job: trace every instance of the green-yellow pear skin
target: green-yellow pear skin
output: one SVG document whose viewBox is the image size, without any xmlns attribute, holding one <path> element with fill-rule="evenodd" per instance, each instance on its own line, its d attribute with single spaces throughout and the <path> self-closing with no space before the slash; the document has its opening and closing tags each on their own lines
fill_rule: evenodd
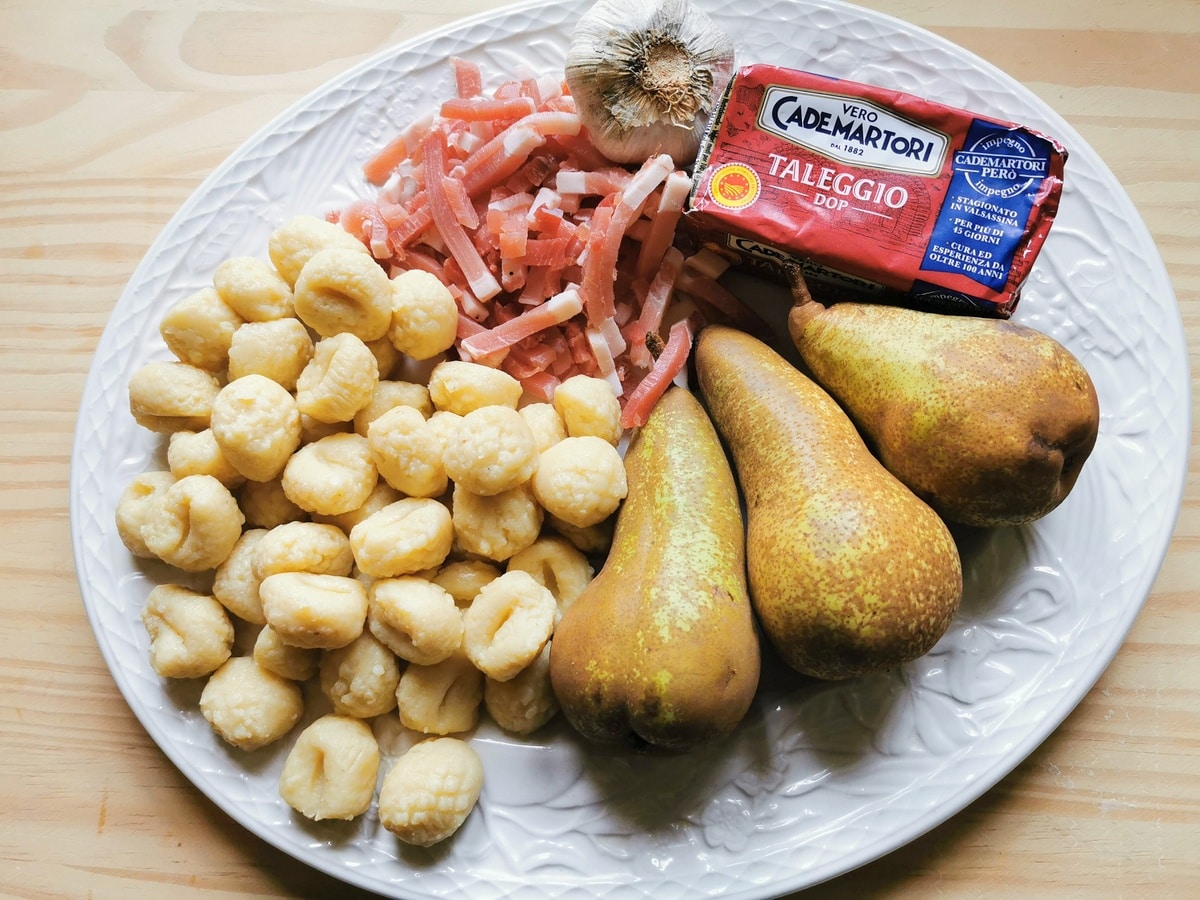
<svg viewBox="0 0 1200 900">
<path fill-rule="evenodd" d="M 744 717 L 754 697 L 760 674 L 760 647 L 746 585 L 744 527 L 737 487 L 720 441 L 700 402 L 686 389 L 672 385 L 656 404 L 645 424 L 633 434 L 625 458 L 629 492 L 618 513 L 611 549 L 602 569 L 564 613 L 551 640 L 550 674 L 552 686 L 566 719 L 583 737 L 600 744 L 646 744 L 669 751 L 684 751 L 729 735 Z"/>
<path fill-rule="evenodd" d="M 1075 356 L 1051 336 L 1009 320 L 932 313 L 878 304 L 847 302 L 827 306 L 799 296 L 789 315 L 789 332 L 800 356 L 814 378 L 845 408 L 885 467 L 950 522 L 974 526 L 1019 525 L 1036 520 L 1056 508 L 1070 492 L 1097 439 L 1100 413 L 1097 393 L 1087 371 Z"/>
<path fill-rule="evenodd" d="M 712 419 L 729 448 L 746 503 L 748 580 L 752 602 L 763 632 L 787 665 L 804 674 L 826 680 L 844 679 L 894 667 L 926 654 L 948 629 L 962 596 L 962 565 L 955 542 L 943 521 L 877 461 L 839 405 L 820 387 L 764 343 L 738 330 L 708 325 L 698 336 L 694 357 L 698 385 Z"/>
</svg>

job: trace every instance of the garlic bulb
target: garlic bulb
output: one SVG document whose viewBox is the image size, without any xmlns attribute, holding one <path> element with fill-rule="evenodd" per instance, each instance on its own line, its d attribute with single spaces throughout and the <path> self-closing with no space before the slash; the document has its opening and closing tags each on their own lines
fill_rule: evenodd
<svg viewBox="0 0 1200 900">
<path fill-rule="evenodd" d="M 659 153 L 668 153 L 678 166 L 686 165 L 694 159 L 711 113 L 734 70 L 733 42 L 716 28 L 709 16 L 685 0 L 599 0 L 578 22 L 571 36 L 565 69 L 566 80 L 594 146 L 614 162 L 637 163 Z"/>
</svg>

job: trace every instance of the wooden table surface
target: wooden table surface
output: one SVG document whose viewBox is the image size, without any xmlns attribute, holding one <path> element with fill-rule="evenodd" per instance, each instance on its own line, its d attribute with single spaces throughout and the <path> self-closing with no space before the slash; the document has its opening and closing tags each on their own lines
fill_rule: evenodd
<svg viewBox="0 0 1200 900">
<path fill-rule="evenodd" d="M 253 132 L 297 99 L 366 56 L 448 21 L 497 5 L 496 0 L 282 2 L 278 0 L 64 0 L 51 4 L 12 0 L 0 4 L 0 416 L 0 799 L 0 895 L 25 898 L 365 897 L 296 862 L 242 829 L 189 784 L 141 728 L 112 681 L 86 619 L 72 561 L 67 485 L 73 429 L 91 356 L 114 303 L 149 244 L 202 179 Z M 1096 687 L 1047 742 L 967 810 L 892 855 L 805 894 L 814 897 L 920 897 L 1173 898 L 1200 897 L 1200 463 L 1193 457 L 1180 518 L 1165 563 L 1132 633 Z M 1027 85 L 1076 127 L 1113 169 L 1152 232 L 1172 278 L 1190 345 L 1200 347 L 1200 4 L 1192 0 L 963 3 L 956 0 L 871 0 L 862 4 L 930 29 L 987 59 Z"/>
</svg>

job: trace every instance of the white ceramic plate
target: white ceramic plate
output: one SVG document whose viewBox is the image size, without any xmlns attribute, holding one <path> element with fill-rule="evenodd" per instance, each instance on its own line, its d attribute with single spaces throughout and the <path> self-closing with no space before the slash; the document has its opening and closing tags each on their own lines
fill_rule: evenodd
<svg viewBox="0 0 1200 900">
<path fill-rule="evenodd" d="M 1060 723 L 1106 668 L 1137 615 L 1160 566 L 1181 501 L 1189 430 L 1189 382 L 1181 323 L 1171 285 L 1141 218 L 1104 164 L 1071 127 L 1019 84 L 965 51 L 900 21 L 828 0 L 750 0 L 715 16 L 737 39 L 741 61 L 771 62 L 881 84 L 1029 124 L 1061 139 L 1071 152 L 1061 211 L 1016 317 L 1057 337 L 1084 361 L 1098 387 L 1102 409 L 1101 437 L 1076 489 L 1062 507 L 1030 528 L 993 530 L 964 543 L 966 598 L 954 626 L 930 655 L 900 671 L 839 685 L 815 686 L 768 667 L 761 696 L 735 738 L 717 750 L 672 759 L 589 750 L 559 724 L 531 741 L 514 740 L 484 726 L 473 738 L 486 766 L 486 785 L 478 809 L 451 842 L 428 852 L 403 848 L 369 815 L 350 825 L 311 825 L 293 814 L 277 797 L 275 778 L 287 746 L 242 755 L 216 740 L 196 708 L 198 685 L 166 684 L 151 673 L 139 611 L 147 591 L 166 572 L 133 562 L 115 534 L 111 517 L 120 491 L 134 474 L 162 464 L 160 441 L 135 425 L 127 410 L 126 380 L 143 362 L 168 356 L 157 335 L 158 319 L 170 304 L 209 282 L 216 263 L 233 254 L 264 254 L 269 231 L 292 213 L 319 213 L 368 191 L 355 175 L 361 161 L 414 115 L 451 92 L 450 54 L 474 59 L 494 81 L 525 66 L 560 71 L 569 32 L 587 1 L 513 6 L 424 36 L 361 64 L 308 97 L 247 142 L 198 189 L 154 243 L 123 293 L 100 342 L 82 399 L 72 468 L 72 528 L 83 600 L 114 679 L 147 731 L 193 783 L 238 822 L 294 857 L 356 885 L 399 897 L 768 897 L 818 883 L 880 856 L 946 820 L 1009 772 Z M 385 748 L 398 749 L 404 738 L 384 733 Z"/>
</svg>

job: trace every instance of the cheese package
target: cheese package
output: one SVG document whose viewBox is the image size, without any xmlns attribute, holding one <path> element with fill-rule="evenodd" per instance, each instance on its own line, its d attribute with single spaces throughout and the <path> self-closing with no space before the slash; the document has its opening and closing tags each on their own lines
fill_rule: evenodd
<svg viewBox="0 0 1200 900">
<path fill-rule="evenodd" d="M 1029 128 L 887 89 L 768 65 L 749 65 L 735 73 L 712 120 L 698 156 L 685 220 L 701 243 L 765 275 L 781 275 L 785 261 L 799 262 L 813 293 L 823 300 L 868 299 L 935 311 L 1008 317 L 1012 312 L 1058 210 L 1067 152 L 1058 142 Z"/>
</svg>

